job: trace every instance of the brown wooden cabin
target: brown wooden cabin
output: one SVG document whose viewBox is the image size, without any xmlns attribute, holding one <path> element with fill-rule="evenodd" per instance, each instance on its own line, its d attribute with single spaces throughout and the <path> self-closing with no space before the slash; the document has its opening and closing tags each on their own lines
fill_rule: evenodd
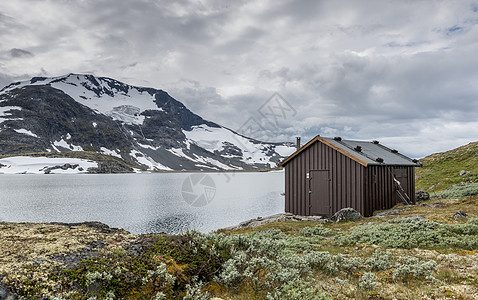
<svg viewBox="0 0 478 300">
<path fill-rule="evenodd" d="M 381 144 L 377 141 L 370 142 L 364 141 L 343 140 L 339 137 L 333 138 L 328 138 L 317 136 L 310 141 L 278 165 L 285 167 L 285 211 L 291 213 L 299 215 L 321 215 L 329 217 L 342 208 L 351 207 L 355 209 L 365 216 L 371 216 L 374 211 L 388 209 L 399 203 L 415 204 L 415 167 L 422 166 L 417 160 L 413 160 Z"/>
</svg>

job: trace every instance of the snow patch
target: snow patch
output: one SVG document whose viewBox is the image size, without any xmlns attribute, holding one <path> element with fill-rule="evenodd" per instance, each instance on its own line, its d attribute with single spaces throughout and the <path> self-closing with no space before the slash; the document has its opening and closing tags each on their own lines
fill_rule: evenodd
<svg viewBox="0 0 478 300">
<path fill-rule="evenodd" d="M 154 96 L 146 92 L 141 92 L 136 88 L 129 86 L 128 91 L 119 93 L 116 89 L 112 95 L 103 92 L 100 97 L 94 92 L 90 90 L 86 90 L 81 86 L 85 84 L 91 88 L 100 89 L 103 91 L 112 90 L 107 84 L 108 80 L 99 78 L 95 78 L 100 86 L 91 86 L 88 79 L 82 75 L 70 75 L 64 80 L 52 83 L 52 87 L 59 89 L 69 95 L 78 102 L 105 115 L 109 115 L 116 120 L 131 124 L 142 124 L 145 117 L 138 114 L 147 110 L 160 110 L 154 101 Z M 134 102 L 134 107 L 129 104 Z"/>
<path fill-rule="evenodd" d="M 0 107 L 0 123 L 1 123 L 7 120 L 7 118 L 3 118 L 1 117 L 6 117 L 11 116 L 12 113 L 9 111 L 14 110 L 19 110 L 23 109 L 21 107 L 13 106 L 2 106 L 4 107 Z M 17 118 L 14 120 L 22 120 L 22 118 Z M 12 120 L 11 118 L 10 120 Z"/>
<path fill-rule="evenodd" d="M 140 115 L 139 115 L 141 111 L 140 108 L 134 106 L 128 105 L 123 105 L 121 106 L 115 107 L 110 111 L 106 112 L 105 115 L 109 116 L 115 120 L 116 120 L 129 124 L 134 124 L 139 125 L 143 124 L 145 117 Z"/>
<path fill-rule="evenodd" d="M 139 143 L 138 144 L 139 146 L 143 148 L 148 148 L 153 150 L 157 150 L 161 147 L 154 147 L 151 145 L 147 145 Z"/>
<path fill-rule="evenodd" d="M 280 156 L 285 156 L 293 152 L 294 147 L 280 146 L 276 146 L 262 143 L 241 136 L 223 127 L 216 128 L 203 124 L 204 125 L 193 126 L 190 131 L 182 130 L 190 143 L 194 143 L 203 148 L 211 152 L 223 150 L 226 145 L 226 141 L 232 144 L 241 150 L 243 155 L 241 159 L 244 162 L 248 164 L 268 164 L 271 168 L 276 164 L 270 161 L 271 157 L 267 153 L 272 152 L 279 147 L 280 153 L 276 151 Z M 291 149 L 288 152 L 287 149 Z"/>
<path fill-rule="evenodd" d="M 56 146 L 58 146 L 68 149 L 70 148 L 70 145 L 63 139 L 59 140 L 61 141 L 54 141 L 53 145 L 54 144 Z"/>
<path fill-rule="evenodd" d="M 18 156 L 11 157 L 0 159 L 0 164 L 6 165 L 4 167 L 0 167 L 0 174 L 44 174 L 45 169 L 57 166 L 62 166 L 66 164 L 75 165 L 79 166 L 73 169 L 70 168 L 66 170 L 58 169 L 51 170 L 51 174 L 72 174 L 87 173 L 88 168 L 97 168 L 98 164 L 95 162 L 83 159 L 69 158 L 56 158 L 40 157 Z"/>
<path fill-rule="evenodd" d="M 23 108 L 16 106 L 2 106 L 4 107 L 0 107 L 0 117 L 3 116 L 10 116 L 11 114 L 12 113 L 8 111 L 15 110 L 20 110 Z"/>
<path fill-rule="evenodd" d="M 73 151 L 84 151 L 82 147 L 67 143 L 64 139 L 59 140 L 61 141 L 54 141 L 53 146 L 57 146 L 72 150 Z M 59 152 L 58 148 L 54 147 L 55 150 Z M 67 134 L 67 140 L 69 134 Z M 71 139 L 71 136 L 70 137 Z"/>
<path fill-rule="evenodd" d="M 14 129 L 15 132 L 22 134 L 24 134 L 35 137 L 36 138 L 40 138 L 37 135 L 30 131 L 25 129 Z"/>
<path fill-rule="evenodd" d="M 132 150 L 130 153 L 130 156 L 137 160 L 139 163 L 147 166 L 149 170 L 172 170 L 172 169 L 161 164 L 155 161 L 150 157 L 136 150 Z"/>
<path fill-rule="evenodd" d="M 286 157 L 290 156 L 291 154 L 295 152 L 296 148 L 292 146 L 288 146 L 278 145 L 280 146 L 276 146 L 274 150 L 281 156 Z"/>
<path fill-rule="evenodd" d="M 107 155 L 116 156 L 114 157 L 122 158 L 120 154 L 115 150 L 110 150 L 104 147 L 101 147 L 100 150 L 101 153 Z"/>
</svg>

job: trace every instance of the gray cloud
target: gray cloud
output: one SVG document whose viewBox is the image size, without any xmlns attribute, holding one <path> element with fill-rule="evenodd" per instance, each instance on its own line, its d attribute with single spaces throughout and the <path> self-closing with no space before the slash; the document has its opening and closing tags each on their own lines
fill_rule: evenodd
<svg viewBox="0 0 478 300">
<path fill-rule="evenodd" d="M 0 75 L 0 83 L 19 78 L 41 74 L 56 75 L 72 72 L 89 72 L 122 80 L 128 83 L 165 89 L 202 117 L 236 130 L 251 117 L 262 122 L 258 109 L 274 92 L 278 92 L 296 109 L 297 114 L 282 121 L 273 128 L 264 123 L 264 138 L 291 140 L 300 134 L 305 140 L 318 134 L 360 139 L 382 139 L 408 150 L 410 155 L 419 156 L 453 147 L 478 138 L 478 126 L 475 120 L 478 112 L 478 61 L 474 58 L 478 48 L 478 5 L 475 0 L 455 1 L 416 1 L 398 2 L 377 0 L 357 1 L 268 0 L 262 1 L 145 1 L 109 0 L 65 2 L 61 0 L 41 1 L 3 1 L 0 5 Z M 13 55 L 29 59 L 11 59 Z M 35 55 L 30 57 L 24 48 Z M 36 16 L 42 10 L 42 19 Z"/>
<path fill-rule="evenodd" d="M 20 49 L 14 48 L 9 51 L 10 56 L 14 58 L 31 57 L 35 56 L 30 52 L 22 49 Z"/>
<path fill-rule="evenodd" d="M 1 74 L 0 72 L 0 90 L 9 84 L 13 82 L 13 78 L 12 77 L 5 74 Z"/>
</svg>

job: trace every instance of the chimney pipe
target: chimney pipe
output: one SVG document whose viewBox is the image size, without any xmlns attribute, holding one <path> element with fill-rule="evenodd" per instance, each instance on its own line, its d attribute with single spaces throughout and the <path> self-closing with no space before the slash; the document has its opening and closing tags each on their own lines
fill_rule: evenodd
<svg viewBox="0 0 478 300">
<path fill-rule="evenodd" d="M 296 137 L 296 150 L 299 150 L 301 146 L 300 140 L 301 138 L 300 137 Z"/>
</svg>

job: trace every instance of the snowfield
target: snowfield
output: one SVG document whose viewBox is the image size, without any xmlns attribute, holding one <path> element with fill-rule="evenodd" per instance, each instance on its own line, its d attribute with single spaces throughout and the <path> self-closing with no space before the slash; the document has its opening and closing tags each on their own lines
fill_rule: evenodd
<svg viewBox="0 0 478 300">
<path fill-rule="evenodd" d="M 98 163 L 89 160 L 72 158 L 54 158 L 40 157 L 19 156 L 11 157 L 0 159 L 0 164 L 5 166 L 0 166 L 0 174 L 45 174 L 46 169 L 58 166 L 60 167 L 66 164 L 75 165 L 79 165 L 73 169 L 69 168 L 65 170 L 60 168 L 51 170 L 51 174 L 72 174 L 87 173 L 87 169 L 91 167 L 98 167 Z"/>
</svg>

